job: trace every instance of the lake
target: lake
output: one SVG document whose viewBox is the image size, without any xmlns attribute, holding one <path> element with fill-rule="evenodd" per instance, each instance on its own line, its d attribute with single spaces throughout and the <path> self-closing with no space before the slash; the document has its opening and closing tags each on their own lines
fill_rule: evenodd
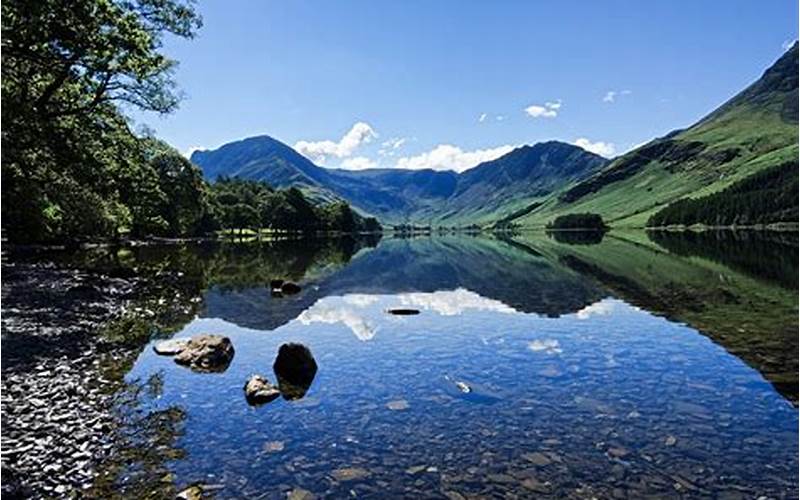
<svg viewBox="0 0 800 500">
<path fill-rule="evenodd" d="M 797 498 L 798 488 L 797 335 L 798 235 L 775 233 L 612 233 L 605 235 L 527 233 L 500 237 L 443 236 L 360 240 L 345 238 L 138 247 L 114 254 L 115 264 L 136 269 L 178 270 L 182 280 L 151 302 L 182 297 L 185 307 L 168 321 L 150 325 L 153 341 L 121 367 L 129 388 L 116 409 L 127 424 L 127 450 L 106 468 L 104 488 L 121 495 L 198 484 L 218 498 L 406 497 L 479 498 L 553 497 L 594 498 Z M 282 343 L 303 343 L 311 352 L 319 369 L 298 397 L 250 406 L 242 388 L 251 374 L 261 374 L 276 384 L 273 363 Z M 236 351 L 233 360 L 222 373 L 196 373 L 153 351 L 158 339 L 192 337 L 205 332 L 229 336 Z M 268 285 L 275 278 L 295 280 L 303 289 L 295 295 L 273 296 Z M 386 312 L 393 308 L 417 309 L 419 314 L 400 317 Z"/>
</svg>

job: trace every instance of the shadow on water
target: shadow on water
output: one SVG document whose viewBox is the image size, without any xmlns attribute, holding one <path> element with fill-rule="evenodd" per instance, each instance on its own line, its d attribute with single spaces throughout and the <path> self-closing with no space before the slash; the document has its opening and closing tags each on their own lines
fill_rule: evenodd
<svg viewBox="0 0 800 500">
<path fill-rule="evenodd" d="M 760 280 L 776 284 L 789 289 L 798 289 L 798 232 L 748 231 L 709 231 L 699 232 L 687 231 L 681 232 L 651 231 L 647 233 L 650 239 L 674 254 L 684 256 L 697 256 L 713 260 Z"/>
<path fill-rule="evenodd" d="M 156 409 L 152 406 L 163 394 L 163 374 L 157 373 L 142 381 L 134 381 L 127 384 L 115 396 L 116 403 L 115 412 L 119 422 L 115 436 L 115 454 L 105 462 L 101 472 L 87 496 L 93 498 L 176 498 L 175 480 L 168 466 L 170 462 L 184 458 L 187 454 L 178 444 L 186 418 L 186 410 L 176 405 Z"/>
<path fill-rule="evenodd" d="M 601 243 L 605 235 L 605 231 L 579 231 L 564 230 L 560 231 L 546 231 L 547 236 L 560 243 L 578 245 L 592 245 Z"/>
<path fill-rule="evenodd" d="M 777 390 L 796 405 L 798 396 L 797 323 L 797 257 L 796 235 L 778 235 L 760 232 L 746 234 L 649 233 L 657 247 L 647 240 L 626 240 L 624 235 L 608 235 L 602 243 L 584 249 L 581 245 L 562 245 L 538 238 L 530 243 L 538 252 L 547 254 L 555 261 L 603 287 L 609 293 L 648 311 L 692 326 L 761 372 Z"/>
</svg>

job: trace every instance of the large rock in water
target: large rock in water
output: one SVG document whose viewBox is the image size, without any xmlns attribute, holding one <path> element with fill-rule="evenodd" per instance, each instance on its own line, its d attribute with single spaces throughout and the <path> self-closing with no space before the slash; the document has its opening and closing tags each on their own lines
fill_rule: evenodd
<svg viewBox="0 0 800 500">
<path fill-rule="evenodd" d="M 217 335 L 198 335 L 190 339 L 183 349 L 175 356 L 174 361 L 179 364 L 187 366 L 195 371 L 202 372 L 222 372 L 226 370 L 230 364 L 234 356 L 234 348 L 229 338 Z"/>
<path fill-rule="evenodd" d="M 260 375 L 252 375 L 244 387 L 245 395 L 247 402 L 251 405 L 261 405 L 272 401 L 280 395 L 280 391 L 274 386 L 264 377 Z"/>
<path fill-rule="evenodd" d="M 277 377 L 280 391 L 284 398 L 288 400 L 295 400 L 303 397 L 312 383 L 317 371 L 317 365 L 309 349 L 304 345 L 297 343 L 288 343 L 281 346 L 273 366 L 274 371 Z"/>
</svg>

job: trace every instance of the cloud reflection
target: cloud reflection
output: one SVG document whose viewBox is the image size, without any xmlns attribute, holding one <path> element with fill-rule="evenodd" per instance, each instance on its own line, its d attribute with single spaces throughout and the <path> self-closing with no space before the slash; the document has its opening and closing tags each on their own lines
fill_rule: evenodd
<svg viewBox="0 0 800 500">
<path fill-rule="evenodd" d="M 403 305 L 407 306 L 411 305 L 436 312 L 445 316 L 459 315 L 468 310 L 489 311 L 504 313 L 513 313 L 518 311 L 499 301 L 483 297 L 462 287 L 452 291 L 439 291 L 431 293 L 415 293 L 399 294 L 398 297 Z"/>
<path fill-rule="evenodd" d="M 454 316 L 469 311 L 488 311 L 502 313 L 513 313 L 518 311 L 497 300 L 486 298 L 463 288 L 450 291 L 418 292 L 390 295 L 350 294 L 342 296 L 328 296 L 313 305 L 298 316 L 297 321 L 305 325 L 316 323 L 334 324 L 340 323 L 348 327 L 359 340 L 368 341 L 374 337 L 378 329 L 376 325 L 383 321 L 398 321 L 398 318 L 386 316 L 385 310 L 400 305 L 413 307 L 437 313 L 444 316 Z"/>
</svg>

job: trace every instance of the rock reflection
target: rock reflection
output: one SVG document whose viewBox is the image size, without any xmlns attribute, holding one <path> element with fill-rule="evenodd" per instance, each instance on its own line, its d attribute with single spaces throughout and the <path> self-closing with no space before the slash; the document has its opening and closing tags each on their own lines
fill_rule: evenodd
<svg viewBox="0 0 800 500">
<path fill-rule="evenodd" d="M 279 389 L 284 399 L 289 400 L 299 400 L 306 394 L 314 379 L 317 371 L 317 365 L 310 351 L 306 346 L 296 343 L 288 343 L 281 346 L 273 366 L 278 382 Z"/>
</svg>

